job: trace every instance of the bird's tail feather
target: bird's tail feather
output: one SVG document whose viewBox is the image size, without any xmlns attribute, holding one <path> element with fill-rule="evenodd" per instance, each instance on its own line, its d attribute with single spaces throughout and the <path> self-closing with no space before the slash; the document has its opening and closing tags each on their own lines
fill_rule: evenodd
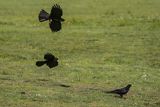
<svg viewBox="0 0 160 107">
<path fill-rule="evenodd" d="M 46 11 L 42 9 L 39 14 L 39 21 L 41 22 L 45 21 L 49 19 L 49 15 Z"/>
<path fill-rule="evenodd" d="M 36 65 L 39 67 L 45 64 L 47 62 L 45 61 L 38 61 L 37 60 Z"/>
<path fill-rule="evenodd" d="M 106 93 L 115 93 L 115 91 L 103 91 Z"/>
</svg>

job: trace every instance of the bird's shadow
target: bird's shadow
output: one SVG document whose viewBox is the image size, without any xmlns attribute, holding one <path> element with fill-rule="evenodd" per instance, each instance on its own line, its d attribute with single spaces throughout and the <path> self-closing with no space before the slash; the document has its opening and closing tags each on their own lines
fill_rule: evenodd
<svg viewBox="0 0 160 107">
<path fill-rule="evenodd" d="M 49 82 L 49 85 L 53 86 L 57 86 L 67 88 L 71 87 L 71 85 L 69 85 L 61 83 L 56 83 L 58 82 L 54 83 L 50 83 L 48 79 L 36 79 L 40 82 L 45 83 Z"/>
<path fill-rule="evenodd" d="M 56 85 L 62 87 L 67 88 L 72 87 L 70 85 L 62 84 L 58 84 Z"/>
</svg>

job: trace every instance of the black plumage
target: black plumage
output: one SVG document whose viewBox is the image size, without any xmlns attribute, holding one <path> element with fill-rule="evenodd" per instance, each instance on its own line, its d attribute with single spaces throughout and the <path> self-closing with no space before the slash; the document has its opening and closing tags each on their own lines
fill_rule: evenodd
<svg viewBox="0 0 160 107">
<path fill-rule="evenodd" d="M 55 4 L 54 6 L 53 4 L 50 14 L 46 12 L 46 11 L 42 9 L 39 14 L 39 21 L 42 22 L 49 20 L 49 24 L 50 28 L 52 31 L 52 32 L 56 32 L 61 30 L 62 26 L 61 28 L 61 22 L 65 21 L 63 20 L 65 19 L 61 18 L 63 14 L 62 8 L 57 4 Z"/>
<path fill-rule="evenodd" d="M 50 53 L 48 53 L 44 55 L 44 57 L 45 61 L 38 61 L 37 60 L 36 65 L 39 67 L 45 64 L 50 68 L 52 68 L 58 66 L 58 58 L 57 58 L 53 55 Z"/>
<path fill-rule="evenodd" d="M 110 91 L 104 91 L 107 93 L 112 93 L 120 95 L 121 99 L 123 96 L 123 95 L 127 94 L 129 90 L 132 85 L 130 84 L 127 85 L 127 86 L 123 88 L 117 89 Z"/>
<path fill-rule="evenodd" d="M 52 21 L 49 23 L 50 29 L 54 32 L 56 32 L 60 30 L 61 28 L 61 22 L 59 21 Z"/>
</svg>

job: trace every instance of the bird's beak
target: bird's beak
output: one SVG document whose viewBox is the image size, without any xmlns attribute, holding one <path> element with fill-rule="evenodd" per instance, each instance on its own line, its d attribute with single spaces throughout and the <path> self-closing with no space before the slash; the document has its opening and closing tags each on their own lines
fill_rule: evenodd
<svg viewBox="0 0 160 107">
<path fill-rule="evenodd" d="M 58 59 L 59 58 L 55 58 L 56 62 Z"/>
<path fill-rule="evenodd" d="M 61 21 L 65 21 L 65 19 L 61 18 Z"/>
</svg>

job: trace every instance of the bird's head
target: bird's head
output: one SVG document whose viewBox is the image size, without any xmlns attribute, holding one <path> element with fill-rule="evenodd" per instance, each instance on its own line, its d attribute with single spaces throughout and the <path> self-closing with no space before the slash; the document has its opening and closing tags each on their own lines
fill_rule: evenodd
<svg viewBox="0 0 160 107">
<path fill-rule="evenodd" d="M 127 88 L 129 88 L 133 85 L 129 84 L 128 83 Z"/>
<path fill-rule="evenodd" d="M 53 59 L 56 61 L 59 59 L 56 57 Z"/>
</svg>

